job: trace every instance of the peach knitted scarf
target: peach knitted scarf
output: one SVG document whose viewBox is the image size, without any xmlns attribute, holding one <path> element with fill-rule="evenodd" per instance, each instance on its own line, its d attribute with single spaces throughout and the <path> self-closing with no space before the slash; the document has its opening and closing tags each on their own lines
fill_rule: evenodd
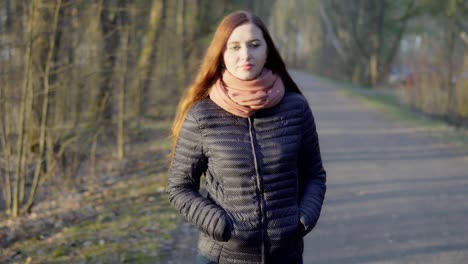
<svg viewBox="0 0 468 264">
<path fill-rule="evenodd" d="M 284 96 L 285 90 L 283 83 L 280 77 L 269 70 L 265 68 L 256 79 L 246 81 L 238 79 L 226 70 L 223 71 L 222 76 L 211 88 L 209 96 L 216 104 L 225 110 L 235 115 L 246 118 L 254 114 L 257 110 L 272 107 L 279 103 Z"/>
</svg>

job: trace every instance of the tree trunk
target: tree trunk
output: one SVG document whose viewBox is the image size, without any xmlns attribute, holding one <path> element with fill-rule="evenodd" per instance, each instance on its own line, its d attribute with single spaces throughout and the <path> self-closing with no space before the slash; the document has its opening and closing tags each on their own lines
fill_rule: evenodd
<svg viewBox="0 0 468 264">
<path fill-rule="evenodd" d="M 5 31 L 9 33 L 12 32 L 12 27 L 13 13 L 11 4 L 11 0 L 5 0 L 5 5 L 4 9 L 5 9 L 6 16 L 4 24 L 5 29 L 6 29 Z"/>
<path fill-rule="evenodd" d="M 8 109 L 7 103 L 6 90 L 7 92 L 9 87 L 7 79 L 2 77 L 2 81 L 5 85 L 0 85 L 0 113 L 4 113 L 0 117 L 0 143 L 3 151 L 5 162 L 5 168 L 2 170 L 0 167 L 0 181 L 2 184 L 2 191 L 7 211 L 7 213 L 10 213 L 12 196 L 11 193 L 10 167 L 11 149 L 9 140 L 10 134 L 10 130 L 9 113 L 5 110 Z M 3 77 L 7 75 L 3 71 L 0 73 Z"/>
<path fill-rule="evenodd" d="M 17 217 L 19 215 L 20 201 L 20 182 L 21 176 L 24 172 L 22 167 L 25 151 L 25 143 L 24 145 L 26 131 L 25 130 L 26 124 L 25 124 L 27 112 L 26 113 L 27 105 L 27 98 L 31 91 L 32 86 L 31 81 L 32 54 L 31 54 L 33 39 L 33 34 L 34 29 L 33 24 L 35 9 L 35 2 L 37 1 L 32 0 L 30 8 L 30 14 L 28 26 L 29 37 L 27 41 L 25 56 L 24 60 L 25 64 L 24 77 L 22 86 L 21 99 L 19 122 L 18 138 L 17 143 L 17 162 L 15 172 L 15 176 L 13 190 L 12 206 L 11 211 L 13 217 Z"/>
<path fill-rule="evenodd" d="M 378 75 L 378 50 L 376 49 L 374 49 L 369 60 L 370 81 L 370 85 L 373 86 L 377 83 Z"/>
<path fill-rule="evenodd" d="M 51 104 L 50 108 L 51 114 L 50 123 L 53 125 L 65 125 L 67 120 L 71 120 L 67 118 L 71 113 L 67 106 L 69 105 L 67 96 L 69 91 L 65 87 L 69 87 L 72 91 L 74 88 L 72 83 L 73 77 L 71 73 L 68 79 L 64 88 L 62 85 L 54 87 L 54 85 L 58 79 L 56 66 L 60 64 L 58 54 L 61 47 L 61 40 L 64 33 L 63 31 L 65 27 L 69 28 L 70 20 L 72 19 L 71 8 L 70 4 L 72 0 L 61 0 L 57 24 L 59 25 L 55 32 L 50 33 L 54 36 L 54 39 L 49 40 L 54 42 L 54 47 L 57 52 L 53 52 L 49 71 L 48 82 L 51 87 L 49 96 L 51 97 L 49 101 Z M 48 29 L 51 26 L 47 20 Z M 57 138 L 54 134 L 51 138 Z M 72 64 L 68 61 L 67 60 L 68 65 Z M 53 18 L 56 16 L 51 14 Z M 52 48 L 50 44 L 48 48 Z M 67 58 L 70 54 L 68 54 Z"/>
<path fill-rule="evenodd" d="M 321 17 L 326 29 L 327 35 L 338 54 L 340 55 L 341 59 L 345 59 L 346 55 L 343 49 L 342 45 L 335 32 L 335 30 L 331 21 L 329 17 L 322 4 L 320 6 L 320 11 Z"/>
<path fill-rule="evenodd" d="M 121 160 L 124 158 L 125 135 L 124 131 L 125 123 L 125 88 L 127 80 L 128 70 L 128 47 L 129 29 L 128 25 L 124 25 L 122 30 L 121 51 L 121 56 L 120 71 L 119 90 L 118 125 L 117 143 L 118 151 L 118 159 Z"/>
<path fill-rule="evenodd" d="M 102 71 L 99 91 L 97 103 L 98 103 L 96 118 L 98 122 L 103 121 L 109 124 L 112 120 L 112 109 L 113 93 L 112 89 L 113 73 L 113 69 L 115 68 L 120 40 L 119 27 L 118 23 L 126 13 L 125 7 L 127 1 L 123 0 L 119 0 L 118 4 L 118 8 L 117 12 L 111 4 L 113 0 L 103 0 L 100 16 L 100 22 L 102 35 L 104 39 L 104 46 L 103 55 L 101 58 L 101 65 Z"/>
<path fill-rule="evenodd" d="M 410 17 L 409 15 L 412 11 L 413 7 L 415 3 L 415 0 L 411 0 L 413 1 L 410 1 L 406 8 L 406 11 L 404 16 L 400 23 L 401 24 L 398 31 L 395 35 L 395 39 L 392 41 L 392 45 L 390 45 L 390 48 L 387 56 L 382 60 L 382 69 L 380 77 L 381 81 L 385 77 L 386 77 L 393 62 L 396 54 L 400 46 L 401 40 L 405 31 L 407 26 L 407 22 Z"/>
<path fill-rule="evenodd" d="M 454 74 L 454 60 L 453 60 L 455 48 L 456 30 L 455 19 L 455 13 L 452 13 L 450 18 L 449 16 L 447 35 L 446 40 L 446 68 L 447 70 L 445 78 L 445 85 L 448 92 L 448 99 L 447 112 L 449 117 L 453 122 L 456 117 L 456 105 L 457 107 L 456 98 L 456 87 L 452 81 Z M 456 0 L 451 0 L 450 5 L 456 5 Z"/>
<path fill-rule="evenodd" d="M 134 116 L 140 118 L 141 114 L 145 112 L 144 102 L 141 100 L 147 97 L 149 86 L 149 80 L 154 67 L 155 62 L 154 57 L 158 43 L 157 42 L 158 33 L 161 27 L 161 20 L 165 4 L 165 0 L 157 0 L 153 2 L 150 13 L 147 30 L 145 37 L 145 42 L 138 59 L 135 77 L 130 87 L 132 92 L 133 104 L 132 111 Z"/>
<path fill-rule="evenodd" d="M 71 78 L 70 83 L 73 83 L 72 87 L 74 88 L 69 92 L 70 106 L 69 118 L 72 128 L 76 128 L 76 127 L 80 121 L 80 113 L 83 107 L 81 102 L 82 98 L 82 89 L 81 80 L 79 80 L 79 72 L 76 70 L 72 70 L 70 78 Z M 76 6 L 72 6 L 68 12 L 69 16 L 69 27 L 71 32 L 73 32 L 70 37 L 69 43 L 73 43 L 77 42 L 79 32 L 78 31 L 80 27 L 78 18 L 76 14 L 78 12 L 78 8 Z M 68 45 L 64 47 L 66 49 L 67 63 L 70 65 L 74 65 L 76 56 L 75 49 L 72 45 Z"/>
<path fill-rule="evenodd" d="M 186 12 L 186 0 L 179 0 L 177 7 L 177 28 L 178 44 L 180 51 L 177 58 L 178 63 L 177 72 L 177 76 L 178 82 L 181 86 L 185 86 L 187 81 L 186 76 L 188 75 L 187 68 L 188 70 L 187 63 L 188 59 L 185 55 L 187 37 L 185 24 L 186 18 L 185 20 Z"/>
<path fill-rule="evenodd" d="M 50 70 L 53 63 L 54 51 L 55 53 L 56 35 L 58 30 L 59 12 L 61 8 L 62 0 L 57 0 L 57 3 L 55 9 L 53 21 L 53 29 L 49 39 L 49 46 L 47 59 L 45 64 L 44 81 L 43 87 L 44 91 L 44 98 L 42 108 L 40 131 L 39 144 L 39 155 L 37 156 L 36 165 L 33 182 L 28 200 L 24 208 L 23 207 L 23 212 L 29 212 L 34 202 L 37 191 L 39 185 L 40 177 L 42 173 L 43 158 L 45 157 L 46 129 L 48 117 L 49 98 L 50 84 L 49 86 Z M 48 152 L 53 152 L 52 147 Z"/>
</svg>

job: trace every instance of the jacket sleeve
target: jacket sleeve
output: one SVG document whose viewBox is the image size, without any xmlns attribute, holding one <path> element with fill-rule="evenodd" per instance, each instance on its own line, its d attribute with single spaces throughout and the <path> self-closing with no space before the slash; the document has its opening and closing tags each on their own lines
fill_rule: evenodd
<svg viewBox="0 0 468 264">
<path fill-rule="evenodd" d="M 300 200 L 299 204 L 300 208 L 300 221 L 304 226 L 306 234 L 314 228 L 319 218 L 326 190 L 326 173 L 322 164 L 319 142 L 313 115 L 307 101 L 304 102 L 304 115 L 303 130 L 301 146 L 299 157 L 299 194 Z"/>
<path fill-rule="evenodd" d="M 204 174 L 207 168 L 207 159 L 203 152 L 202 135 L 197 122 L 193 115 L 189 112 L 182 126 L 169 172 L 167 191 L 170 202 L 176 209 L 178 209 L 187 220 L 195 225 L 203 232 L 212 238 L 219 241 L 227 241 L 230 236 L 230 224 L 224 210 L 199 193 L 201 175 Z"/>
</svg>

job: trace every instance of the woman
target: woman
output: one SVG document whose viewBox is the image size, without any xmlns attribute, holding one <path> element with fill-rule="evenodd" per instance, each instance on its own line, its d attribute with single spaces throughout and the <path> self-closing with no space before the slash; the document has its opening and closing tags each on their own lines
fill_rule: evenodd
<svg viewBox="0 0 468 264">
<path fill-rule="evenodd" d="M 194 83 L 182 100 L 173 127 L 174 142 L 167 190 L 171 204 L 181 212 L 187 220 L 197 226 L 200 231 L 197 263 L 274 263 L 289 264 L 302 263 L 303 236 L 312 230 L 319 217 L 326 189 L 326 174 L 322 164 L 314 119 L 307 102 L 290 76 L 263 22 L 251 12 L 239 11 L 226 16 L 221 22 L 216 31 Z M 201 175 L 206 177 L 206 197 L 199 193 Z"/>
</svg>

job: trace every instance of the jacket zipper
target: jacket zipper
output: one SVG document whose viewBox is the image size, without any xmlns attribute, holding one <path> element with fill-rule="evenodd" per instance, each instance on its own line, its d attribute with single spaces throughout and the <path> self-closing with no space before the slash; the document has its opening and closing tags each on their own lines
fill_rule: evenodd
<svg viewBox="0 0 468 264">
<path fill-rule="evenodd" d="M 261 263 L 264 264 L 266 256 L 265 255 L 265 223 L 266 219 L 265 212 L 263 188 L 263 183 L 260 177 L 259 169 L 258 168 L 258 163 L 255 148 L 254 140 L 254 136 L 252 120 L 251 118 L 248 118 L 249 122 L 249 130 L 251 147 L 254 161 L 254 165 L 256 174 L 256 179 L 259 192 L 259 199 L 261 218 L 260 217 L 261 231 Z"/>
</svg>

